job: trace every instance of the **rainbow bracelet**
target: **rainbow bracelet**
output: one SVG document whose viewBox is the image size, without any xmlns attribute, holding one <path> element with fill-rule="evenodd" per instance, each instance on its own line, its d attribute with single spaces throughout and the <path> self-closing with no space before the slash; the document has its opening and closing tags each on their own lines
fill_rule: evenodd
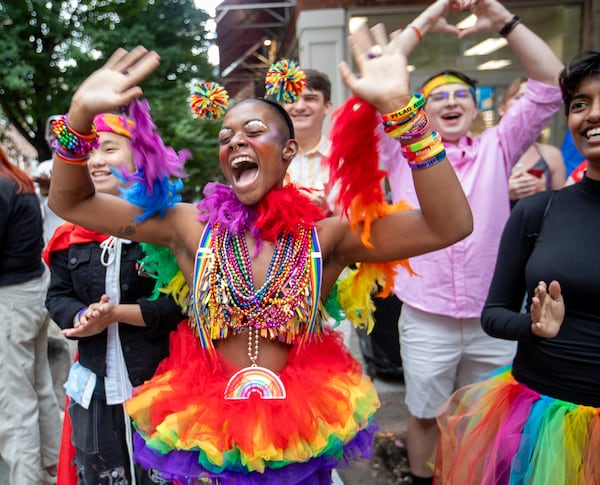
<svg viewBox="0 0 600 485">
<path fill-rule="evenodd" d="M 409 162 L 410 169 L 419 170 L 429 168 L 442 162 L 446 157 L 446 153 L 444 149 L 443 151 L 433 157 L 422 162 Z"/>
<path fill-rule="evenodd" d="M 394 112 L 385 114 L 382 115 L 384 123 L 389 122 L 398 122 L 407 121 L 409 115 L 413 112 L 423 107 L 425 103 L 425 97 L 420 93 L 415 93 L 412 97 L 408 104 L 404 107 Z"/>
<path fill-rule="evenodd" d="M 425 149 L 415 153 L 410 157 L 407 158 L 409 163 L 420 163 L 432 158 L 440 153 L 445 149 L 443 143 L 439 142 L 434 144 L 430 146 Z"/>
<path fill-rule="evenodd" d="M 62 115 L 59 119 L 52 122 L 53 132 L 56 137 L 57 144 L 63 148 L 63 154 L 66 153 L 77 156 L 87 156 L 91 150 L 98 148 L 98 135 L 95 126 L 92 124 L 92 132 L 87 135 L 82 135 L 71 128 L 68 124 L 66 115 Z"/>
<path fill-rule="evenodd" d="M 421 132 L 421 136 L 426 132 L 426 128 L 428 125 L 428 118 L 425 112 L 421 110 L 415 112 L 417 116 L 413 116 L 409 123 L 404 123 L 396 126 L 384 128 L 385 133 L 392 138 L 399 138 L 404 135 L 410 135 L 409 140 L 413 140 L 419 136 L 414 133 L 417 132 Z"/>
<path fill-rule="evenodd" d="M 433 131 L 430 136 L 426 137 L 426 138 L 415 143 L 404 145 L 402 147 L 402 152 L 406 155 L 415 154 L 413 153 L 418 152 L 441 140 L 441 137 L 437 131 Z"/>
</svg>

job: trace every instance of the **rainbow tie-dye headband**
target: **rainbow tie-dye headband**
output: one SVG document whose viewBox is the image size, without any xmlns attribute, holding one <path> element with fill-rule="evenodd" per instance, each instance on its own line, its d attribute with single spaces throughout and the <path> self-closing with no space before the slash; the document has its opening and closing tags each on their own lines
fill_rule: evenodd
<svg viewBox="0 0 600 485">
<path fill-rule="evenodd" d="M 131 134 L 135 127 L 135 122 L 122 115 L 111 113 L 101 113 L 103 114 L 96 115 L 94 119 L 94 123 L 97 132 L 109 132 L 131 138 Z"/>
<path fill-rule="evenodd" d="M 434 89 L 447 84 L 461 84 L 468 87 L 471 91 L 474 88 L 462 79 L 452 74 L 440 74 L 429 81 L 421 88 L 421 92 L 426 99 L 429 95 Z"/>
</svg>

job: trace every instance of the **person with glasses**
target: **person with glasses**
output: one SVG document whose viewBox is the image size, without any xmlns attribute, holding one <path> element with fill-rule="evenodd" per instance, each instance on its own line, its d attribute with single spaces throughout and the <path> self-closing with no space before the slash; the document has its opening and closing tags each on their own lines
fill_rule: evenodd
<svg viewBox="0 0 600 485">
<path fill-rule="evenodd" d="M 471 34 L 488 32 L 504 36 L 529 78 L 525 93 L 497 125 L 474 137 L 470 132 L 478 113 L 476 98 L 476 81 L 458 70 L 446 69 L 430 77 L 421 87 L 430 127 L 440 134 L 450 161 L 457 173 L 474 215 L 474 231 L 470 236 L 448 248 L 412 258 L 410 264 L 417 276 L 401 271 L 395 276 L 395 292 L 403 304 L 399 322 L 402 358 L 406 387 L 406 402 L 409 413 L 407 428 L 407 451 L 414 485 L 432 484 L 433 471 L 430 466 L 439 434 L 435 418 L 439 408 L 458 387 L 474 381 L 481 375 L 511 361 L 515 351 L 515 342 L 488 337 L 481 328 L 480 317 L 490 284 L 502 230 L 510 212 L 508 182 L 512 168 L 537 137 L 561 104 L 558 76 L 563 64 L 546 43 L 497 0 L 461 1 L 438 0 L 423 11 L 405 30 L 413 31 L 413 49 L 427 32 L 449 33 L 463 38 Z M 382 138 L 380 148 L 383 165 L 388 172 L 394 202 L 404 200 L 414 207 L 420 205 L 408 172 L 396 161 L 403 156 L 400 145 Z M 448 12 L 469 9 L 478 19 L 473 27 L 461 30 L 445 21 Z"/>
</svg>

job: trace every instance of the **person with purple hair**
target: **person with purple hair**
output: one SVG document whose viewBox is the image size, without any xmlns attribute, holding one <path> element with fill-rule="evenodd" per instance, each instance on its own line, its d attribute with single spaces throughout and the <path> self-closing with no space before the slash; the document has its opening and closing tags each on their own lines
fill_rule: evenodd
<svg viewBox="0 0 600 485">
<path fill-rule="evenodd" d="M 219 132 L 219 162 L 228 185 L 209 183 L 198 206 L 181 202 L 148 177 L 150 170 L 160 179 L 182 167 L 167 167 L 158 156 L 131 176 L 132 190 L 127 199 L 97 193 L 85 165 L 91 149 L 97 142 L 93 115 L 118 108 L 143 94 L 139 85 L 160 63 L 159 55 L 139 46 L 130 52 L 120 49 L 78 88 L 61 128 L 49 204 L 66 219 L 93 229 L 170 248 L 190 289 L 188 325 L 181 324 L 171 337 L 170 356 L 161 362 L 153 378 L 137 388 L 125 407 L 135 423 L 135 459 L 145 467 L 157 470 L 161 478 L 187 484 L 331 484 L 331 470 L 353 457 L 369 456 L 379 401 L 372 383 L 344 345 L 338 333 L 326 328 L 323 303 L 344 267 L 361 261 L 360 269 L 387 267 L 388 263 L 444 247 L 468 235 L 472 229 L 470 209 L 436 134 L 427 129 L 419 97 L 410 93 L 403 42 L 389 43 L 382 24 L 370 30 L 363 25 L 349 39 L 361 77 L 355 76 L 345 62 L 340 67 L 342 78 L 354 94 L 336 120 L 338 134 L 333 136 L 331 162 L 342 179 L 339 201 L 344 215 L 327 218 L 300 188 L 284 183 L 286 170 L 299 149 L 290 118 L 280 104 L 262 99 L 239 100 L 226 113 Z M 387 113 L 388 127 L 411 154 L 412 173 L 422 206 L 417 211 L 385 205 L 376 152 L 377 111 Z M 148 194 L 167 194 L 162 214 L 146 203 L 139 186 Z"/>
<path fill-rule="evenodd" d="M 168 354 L 168 335 L 184 317 L 177 302 L 169 295 L 154 296 L 155 280 L 140 263 L 146 256 L 147 247 L 123 237 L 115 237 L 66 222 L 56 230 L 44 253 L 44 258 L 51 270 L 51 280 L 46 299 L 46 305 L 53 320 L 61 327 L 63 335 L 78 342 L 78 358 L 72 366 L 65 387 L 70 402 L 67 417 L 71 430 L 70 440 L 63 436 L 63 445 L 72 441 L 78 485 L 96 485 L 101 483 L 146 484 L 164 483 L 151 478 L 149 472 L 133 462 L 131 424 L 122 404 L 131 397 L 132 389 L 151 377 L 160 361 Z M 157 139 L 146 104 L 135 102 L 131 106 L 136 122 L 122 114 L 104 113 L 95 116 L 94 124 L 98 133 L 98 146 L 90 152 L 87 167 L 96 192 L 102 194 L 119 195 L 119 190 L 127 190 L 126 181 L 150 147 L 155 154 L 177 158 L 176 154 Z M 59 483 L 66 485 L 76 471 L 60 465 Z M 69 453 L 61 447 L 61 461 Z"/>
</svg>

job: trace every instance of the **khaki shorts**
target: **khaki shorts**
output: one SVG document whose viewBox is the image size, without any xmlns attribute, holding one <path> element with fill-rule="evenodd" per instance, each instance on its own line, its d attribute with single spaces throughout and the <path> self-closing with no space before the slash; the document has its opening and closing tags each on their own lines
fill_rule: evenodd
<svg viewBox="0 0 600 485">
<path fill-rule="evenodd" d="M 400 316 L 400 331 L 401 351 L 406 390 L 405 402 L 411 414 L 419 418 L 434 418 L 439 408 L 457 388 L 473 382 L 489 372 L 512 362 L 516 349 L 516 342 L 489 337 L 482 329 L 479 318 L 460 319 L 427 313 L 404 304 Z"/>
</svg>

